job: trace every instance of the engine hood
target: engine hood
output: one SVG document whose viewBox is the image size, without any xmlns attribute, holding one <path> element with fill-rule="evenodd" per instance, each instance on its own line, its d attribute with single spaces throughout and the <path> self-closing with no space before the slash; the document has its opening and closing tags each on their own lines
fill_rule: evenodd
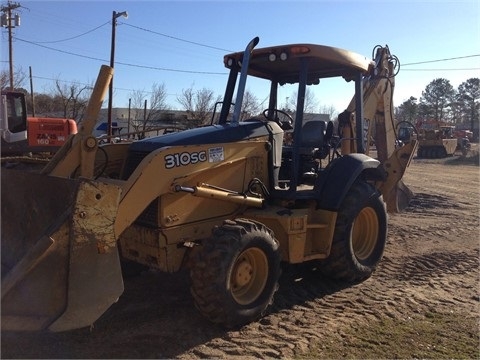
<svg viewBox="0 0 480 360">
<path fill-rule="evenodd" d="M 211 144 L 235 142 L 268 135 L 276 132 L 277 127 L 273 127 L 267 122 L 257 120 L 253 121 L 241 122 L 236 126 L 231 124 L 213 125 L 186 130 L 179 132 L 167 134 L 138 141 L 131 144 L 129 150 L 135 152 L 149 153 L 157 149 L 168 146 L 179 146 L 205 144 Z"/>
</svg>

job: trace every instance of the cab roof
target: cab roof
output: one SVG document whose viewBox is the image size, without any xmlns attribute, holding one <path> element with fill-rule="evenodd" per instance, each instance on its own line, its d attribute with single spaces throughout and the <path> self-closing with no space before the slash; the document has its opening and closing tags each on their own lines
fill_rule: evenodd
<svg viewBox="0 0 480 360">
<path fill-rule="evenodd" d="M 321 78 L 335 77 L 341 76 L 347 79 L 352 78 L 355 74 L 367 72 L 370 66 L 374 65 L 373 61 L 359 54 L 346 50 L 334 47 L 312 44 L 292 44 L 254 49 L 251 55 L 248 72 L 249 75 L 270 80 L 275 81 L 282 85 L 288 83 L 298 83 L 302 60 L 307 57 L 308 61 L 308 71 L 307 84 L 317 84 Z M 224 63 L 227 68 L 231 68 L 234 63 L 240 64 L 243 58 L 243 52 L 237 52 L 224 56 Z"/>
</svg>

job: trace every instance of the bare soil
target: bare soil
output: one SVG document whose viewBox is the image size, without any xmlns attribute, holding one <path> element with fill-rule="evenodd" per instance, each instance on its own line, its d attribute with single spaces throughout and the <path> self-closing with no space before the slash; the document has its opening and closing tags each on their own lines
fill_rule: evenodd
<svg viewBox="0 0 480 360">
<path fill-rule="evenodd" d="M 125 293 L 91 328 L 61 333 L 24 333 L 2 332 L 1 358 L 237 358 L 246 359 L 269 358 L 409 358 L 480 358 L 479 343 L 480 297 L 479 290 L 479 248 L 480 182 L 477 150 L 476 156 L 463 159 L 458 156 L 436 160 L 414 159 L 403 179 L 415 195 L 410 205 L 403 213 L 389 215 L 389 237 L 383 260 L 372 277 L 363 283 L 352 285 L 335 283 L 320 277 L 311 265 L 285 266 L 274 304 L 263 319 L 237 330 L 226 330 L 205 320 L 195 309 L 189 291 L 188 273 L 164 274 L 151 271 L 125 281 Z"/>
</svg>

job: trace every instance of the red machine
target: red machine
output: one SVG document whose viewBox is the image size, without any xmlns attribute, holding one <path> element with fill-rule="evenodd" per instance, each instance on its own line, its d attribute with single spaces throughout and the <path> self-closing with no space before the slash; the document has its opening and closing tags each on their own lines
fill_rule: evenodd
<svg viewBox="0 0 480 360">
<path fill-rule="evenodd" d="M 61 147 L 65 142 L 70 134 L 77 134 L 77 123 L 72 119 L 71 119 L 36 117 L 27 117 L 27 131 L 28 145 L 33 151 L 36 149 L 47 149 Z M 38 150 L 42 152 L 46 150 Z"/>
<path fill-rule="evenodd" d="M 6 91 L 2 91 L 1 95 L 0 118 L 0 126 L 1 152 L 2 156 L 20 155 L 35 152 L 54 152 L 60 148 L 71 134 L 77 134 L 77 123 L 72 119 L 37 117 L 27 117 L 27 113 L 24 93 L 20 92 Z"/>
</svg>

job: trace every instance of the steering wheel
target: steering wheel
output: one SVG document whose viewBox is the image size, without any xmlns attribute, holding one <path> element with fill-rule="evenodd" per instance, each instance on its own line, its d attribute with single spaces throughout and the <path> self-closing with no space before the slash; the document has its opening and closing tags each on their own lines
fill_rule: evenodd
<svg viewBox="0 0 480 360">
<path fill-rule="evenodd" d="M 272 109 L 273 114 L 273 118 L 269 117 L 268 115 L 269 109 L 265 109 L 263 112 L 263 116 L 268 120 L 274 121 L 278 123 L 283 130 L 289 130 L 293 129 L 293 118 L 286 112 L 282 110 L 276 109 Z M 283 116 L 279 117 L 279 114 Z"/>
</svg>

